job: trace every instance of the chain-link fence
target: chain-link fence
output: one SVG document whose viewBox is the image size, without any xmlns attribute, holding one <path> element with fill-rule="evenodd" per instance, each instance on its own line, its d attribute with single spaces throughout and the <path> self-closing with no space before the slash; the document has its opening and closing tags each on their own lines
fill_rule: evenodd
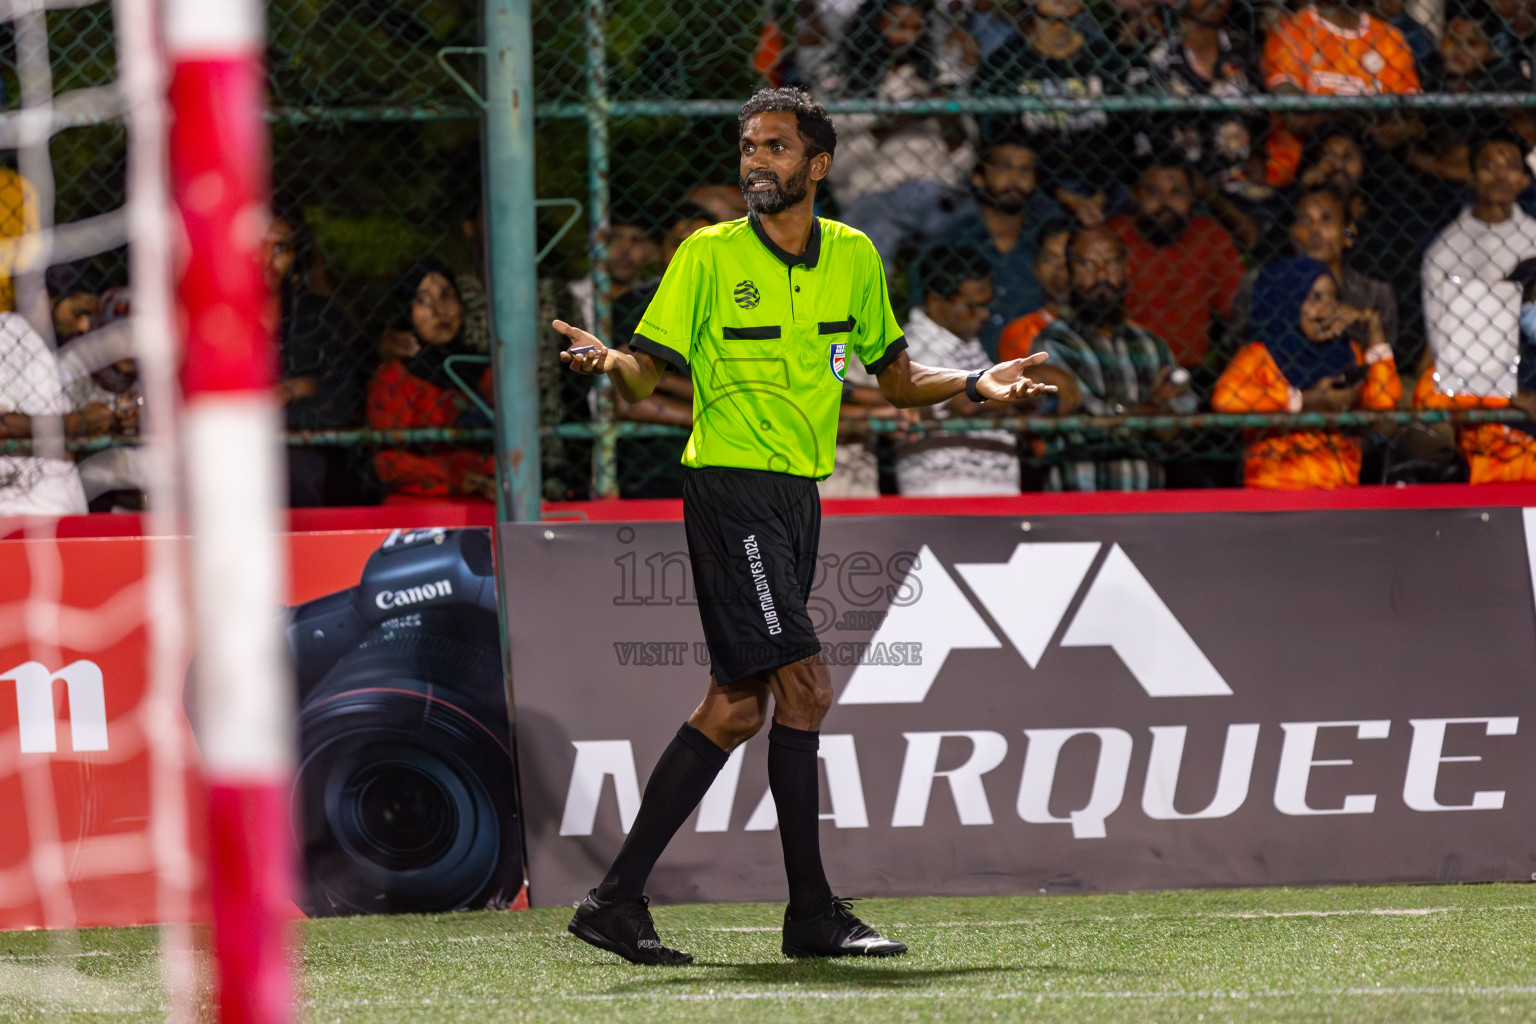
<svg viewBox="0 0 1536 1024">
<path fill-rule="evenodd" d="M 693 406 L 688 378 L 668 373 L 656 395 L 633 407 L 558 364 L 563 340 L 543 326 L 557 316 L 627 339 L 680 240 L 701 226 L 742 216 L 735 111 L 761 85 L 803 84 L 834 111 L 840 142 L 817 208 L 873 238 L 914 360 L 968 366 L 1045 350 L 1056 395 L 1002 410 L 957 403 L 917 418 L 896 413 L 851 359 L 833 493 L 1177 486 L 1324 486 L 1351 482 L 1527 478 L 1536 468 L 1527 422 L 1536 358 L 1521 358 L 1536 325 L 1526 258 L 1536 256 L 1536 196 L 1526 171 L 1536 17 L 1514 1 L 1432 0 L 1409 12 L 1396 5 L 1307 7 L 1201 0 L 1181 4 L 1060 0 L 766 0 L 762 3 L 582 0 L 534 3 L 540 264 L 542 466 L 546 499 L 674 495 Z M 269 238 L 296 504 L 490 494 L 491 450 L 481 173 L 477 0 L 279 0 L 268 7 L 276 221 Z M 138 404 L 131 372 L 100 333 L 130 304 L 122 249 L 50 270 L 51 317 L 21 279 L 8 300 L 61 356 L 65 435 L 84 453 L 131 441 Z M 125 132 L 110 116 L 78 116 L 50 144 L 53 222 L 88 222 L 122 205 Z M 110 6 L 97 4 L 46 14 L 53 94 L 87 93 L 114 81 Z M 29 407 L 11 369 L 1 445 L 28 446 L 26 419 L 62 415 L 56 395 Z M 0 182 L 0 235 L 16 237 L 33 217 L 22 167 Z M 0 27 L 0 77 L 13 111 L 26 85 L 17 72 L 17 28 Z M 98 508 L 132 499 L 132 474 L 113 465 L 86 489 Z"/>
<path fill-rule="evenodd" d="M 279 339 L 290 448 L 291 501 L 300 505 L 369 503 L 397 495 L 492 494 L 490 413 L 475 400 L 489 351 L 481 211 L 480 109 L 465 86 L 480 76 L 475 56 L 481 5 L 474 0 L 280 0 L 267 6 L 275 221 L 267 237 L 268 271 L 278 299 L 269 315 Z M 10 346 L 16 361 L 27 362 L 40 343 L 56 344 L 65 399 L 6 395 L 17 418 L 4 436 L 12 449 L 29 446 L 32 425 L 60 412 L 93 509 L 133 505 L 141 488 L 123 448 L 133 443 L 138 403 L 132 360 L 115 360 L 110 329 L 131 307 L 125 248 L 53 266 L 31 295 L 0 304 L 20 309 L 40 339 Z M 56 133 L 50 145 L 54 222 L 86 221 L 120 208 L 125 194 L 126 131 L 110 116 Z M 111 89 L 116 79 L 112 6 L 105 2 L 48 12 L 46 42 L 54 96 Z M 26 167 L 0 183 L 0 222 L 0 235 L 15 237 L 36 211 L 21 199 Z M 18 75 L 18 28 L 0 25 L 0 77 L 13 110 L 22 91 Z"/>
<path fill-rule="evenodd" d="M 1525 301 L 1536 276 L 1536 199 L 1525 157 L 1536 137 L 1531 80 L 1536 18 L 1525 4 L 1455 0 L 1404 10 L 1400 0 L 1315 6 L 1216 0 L 1083 3 L 1079 0 L 872 0 L 674 4 L 587 1 L 538 8 L 541 193 L 588 194 L 599 223 L 586 264 L 573 243 L 545 267 L 547 292 L 622 342 L 633 330 L 681 236 L 746 212 L 738 182 L 736 107 L 755 87 L 801 84 L 833 110 L 839 141 L 817 212 L 860 228 L 876 242 L 913 360 L 968 368 L 1043 350 L 1056 394 L 1003 410 L 959 401 L 914 420 L 892 410 L 854 362 L 847 374 L 838 470 L 823 493 L 960 493 L 1193 486 L 1319 487 L 1386 481 L 1536 479 L 1536 446 L 1522 425 L 1536 408 L 1536 306 Z M 591 453 L 597 493 L 677 494 L 676 464 L 691 411 L 688 382 L 679 376 L 633 409 L 549 372 L 546 411 L 573 468 L 553 493 L 573 493 Z"/>
</svg>

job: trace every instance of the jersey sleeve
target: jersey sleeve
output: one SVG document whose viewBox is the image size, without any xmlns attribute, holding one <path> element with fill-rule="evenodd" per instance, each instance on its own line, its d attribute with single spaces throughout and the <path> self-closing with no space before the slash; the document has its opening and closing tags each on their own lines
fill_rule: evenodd
<svg viewBox="0 0 1536 1024">
<path fill-rule="evenodd" d="M 1270 32 L 1266 40 L 1262 56 L 1261 68 L 1266 88 L 1272 90 L 1281 85 L 1290 85 L 1305 91 L 1308 78 L 1308 74 L 1303 50 L 1309 48 L 1309 43 L 1298 30 L 1299 26 L 1294 18 L 1285 18 Z"/>
<path fill-rule="evenodd" d="M 1421 92 L 1421 84 L 1413 54 L 1401 32 L 1393 26 L 1383 25 L 1390 30 L 1384 33 L 1379 49 L 1386 66 L 1379 76 L 1383 91 L 1390 94 L 1417 94 Z"/>
<path fill-rule="evenodd" d="M 666 270 L 630 341 L 632 347 L 660 359 L 686 373 L 691 358 L 693 340 L 700 336 L 712 313 L 713 275 L 706 247 L 689 238 L 680 246 Z"/>
<path fill-rule="evenodd" d="M 1401 400 L 1403 393 L 1401 381 L 1396 369 L 1395 360 L 1390 349 L 1364 351 L 1356 344 L 1357 361 L 1368 366 L 1367 376 L 1359 400 L 1359 406 L 1364 409 L 1379 411 L 1389 411 L 1396 408 Z"/>
<path fill-rule="evenodd" d="M 1036 311 L 1009 322 L 1003 329 L 1000 335 L 998 361 L 1003 362 L 1025 357 L 1031 354 L 1031 347 L 1044 326 L 1048 324 L 1048 318 L 1040 315 L 1041 310 Z"/>
<path fill-rule="evenodd" d="M 856 287 L 854 293 L 861 296 L 853 343 L 855 352 L 869 374 L 876 376 L 891 364 L 908 345 L 892 308 L 882 261 L 874 245 L 866 240 L 861 250 L 859 273 L 863 290 Z"/>
<path fill-rule="evenodd" d="M 1254 342 L 1242 348 L 1218 379 L 1211 397 L 1211 408 L 1218 413 L 1255 413 L 1300 411 L 1300 395 L 1284 378 L 1271 355 L 1262 343 Z"/>
</svg>

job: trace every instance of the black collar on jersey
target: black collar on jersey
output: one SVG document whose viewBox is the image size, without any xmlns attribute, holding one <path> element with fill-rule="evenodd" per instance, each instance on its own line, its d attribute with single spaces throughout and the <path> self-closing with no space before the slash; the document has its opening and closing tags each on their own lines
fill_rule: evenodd
<svg viewBox="0 0 1536 1024">
<path fill-rule="evenodd" d="M 798 256 L 787 252 L 774 242 L 763 227 L 757 213 L 749 213 L 748 220 L 756 236 L 771 253 L 788 267 L 792 268 L 799 264 L 803 264 L 809 269 L 815 269 L 818 261 L 821 241 L 821 231 L 819 219 L 813 216 L 813 226 L 805 251 Z"/>
</svg>

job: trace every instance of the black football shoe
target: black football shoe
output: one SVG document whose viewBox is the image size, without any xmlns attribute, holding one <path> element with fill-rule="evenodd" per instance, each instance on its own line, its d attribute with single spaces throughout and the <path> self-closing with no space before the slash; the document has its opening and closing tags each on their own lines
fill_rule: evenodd
<svg viewBox="0 0 1536 1024">
<path fill-rule="evenodd" d="M 899 956 L 908 950 L 903 943 L 886 938 L 865 924 L 853 914 L 850 901 L 833 897 L 826 909 L 819 914 L 799 920 L 790 919 L 787 908 L 784 922 L 782 950 L 787 957 L 802 958 L 854 956 L 884 957 Z"/>
<path fill-rule="evenodd" d="M 691 953 L 665 946 L 660 941 L 649 910 L 647 897 L 601 901 L 593 889 L 578 905 L 567 928 L 571 933 L 589 944 L 617 955 L 633 964 L 676 966 L 685 965 L 694 961 Z"/>
</svg>

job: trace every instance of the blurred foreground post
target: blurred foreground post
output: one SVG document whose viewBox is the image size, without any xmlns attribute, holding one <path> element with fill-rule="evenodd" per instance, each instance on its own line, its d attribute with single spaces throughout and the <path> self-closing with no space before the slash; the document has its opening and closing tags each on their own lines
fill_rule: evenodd
<svg viewBox="0 0 1536 1024">
<path fill-rule="evenodd" d="M 165 26 L 173 120 L 169 146 L 172 186 L 182 229 L 177 295 L 184 340 L 185 441 L 188 503 L 193 534 L 192 577 L 197 639 L 196 726 L 209 789 L 209 870 L 222 1021 L 265 1024 L 289 1020 L 292 996 L 285 938 L 293 878 L 293 856 L 287 805 L 293 759 L 292 691 L 277 611 L 282 602 L 285 558 L 279 549 L 282 422 L 274 390 L 276 362 L 260 253 L 268 218 L 269 164 L 267 130 L 263 121 L 265 25 L 260 0 L 168 0 Z"/>
</svg>

